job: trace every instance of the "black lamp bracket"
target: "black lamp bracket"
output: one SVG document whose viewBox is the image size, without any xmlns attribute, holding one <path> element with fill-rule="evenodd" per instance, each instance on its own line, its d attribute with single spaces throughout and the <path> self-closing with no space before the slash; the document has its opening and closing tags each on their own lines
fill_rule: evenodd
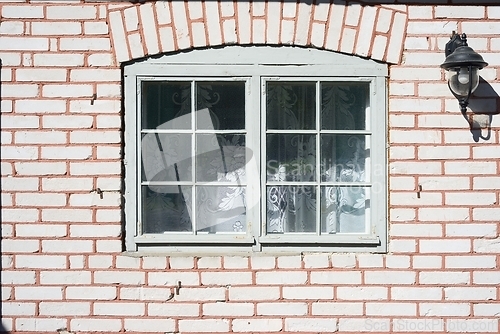
<svg viewBox="0 0 500 334">
<path fill-rule="evenodd" d="M 457 34 L 454 30 L 450 39 L 447 43 L 445 47 L 445 55 L 446 57 L 453 53 L 455 49 L 461 46 L 468 46 L 467 41 L 467 37 L 465 33 L 459 34 Z"/>
</svg>

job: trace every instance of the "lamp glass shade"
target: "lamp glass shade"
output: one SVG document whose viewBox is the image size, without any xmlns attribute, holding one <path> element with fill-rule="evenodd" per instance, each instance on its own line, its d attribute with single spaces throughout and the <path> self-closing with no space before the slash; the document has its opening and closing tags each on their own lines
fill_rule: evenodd
<svg viewBox="0 0 500 334">
<path fill-rule="evenodd" d="M 462 97 L 467 97 L 469 94 L 469 89 L 471 93 L 475 91 L 479 84 L 479 72 L 477 67 L 461 67 L 459 68 L 452 68 L 448 70 L 448 82 L 450 90 L 456 95 Z M 471 69 L 472 74 L 471 76 L 468 69 Z"/>
</svg>

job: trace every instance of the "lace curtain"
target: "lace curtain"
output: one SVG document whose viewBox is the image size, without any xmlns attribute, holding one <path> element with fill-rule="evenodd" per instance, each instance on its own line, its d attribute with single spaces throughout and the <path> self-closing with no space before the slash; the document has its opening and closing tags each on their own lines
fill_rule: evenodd
<svg viewBox="0 0 500 334">
<path fill-rule="evenodd" d="M 365 232 L 365 211 L 367 202 L 365 188 L 355 184 L 365 181 L 365 162 L 368 152 L 365 135 L 310 131 L 316 128 L 315 83 L 269 83 L 267 87 L 267 182 L 267 233 L 292 233 L 296 232 L 315 233 L 318 209 L 322 233 L 357 232 Z M 363 130 L 365 116 L 367 85 L 329 83 L 321 84 L 320 130 Z M 317 181 L 317 167 L 321 183 L 338 182 L 342 185 L 321 185 L 319 194 L 315 185 Z M 316 148 L 318 134 L 320 147 Z"/>
</svg>

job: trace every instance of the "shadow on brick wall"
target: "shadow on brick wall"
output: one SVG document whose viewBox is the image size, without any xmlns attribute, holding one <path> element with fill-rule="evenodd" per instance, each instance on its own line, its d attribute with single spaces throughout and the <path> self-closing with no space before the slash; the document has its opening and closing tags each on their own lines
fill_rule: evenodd
<svg viewBox="0 0 500 334">
<path fill-rule="evenodd" d="M 477 89 L 471 97 L 469 103 L 469 107 L 470 111 L 464 115 L 470 126 L 470 130 L 474 141 L 477 142 L 482 139 L 486 141 L 491 139 L 491 125 L 493 120 L 493 116 L 500 114 L 500 98 L 498 94 L 490 84 L 482 78 L 480 78 L 480 83 Z"/>
</svg>

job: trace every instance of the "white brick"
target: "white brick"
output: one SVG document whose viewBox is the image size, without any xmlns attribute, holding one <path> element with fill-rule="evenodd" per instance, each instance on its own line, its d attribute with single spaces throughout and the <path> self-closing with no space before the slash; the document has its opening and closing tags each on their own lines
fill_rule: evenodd
<svg viewBox="0 0 500 334">
<path fill-rule="evenodd" d="M 232 332 L 251 332 L 253 333 L 258 332 L 278 332 L 283 329 L 282 320 L 278 319 L 258 319 L 234 319 L 232 322 Z"/>
<path fill-rule="evenodd" d="M 36 305 L 35 303 L 23 302 L 10 302 L 6 301 L 1 303 L 1 307 L 2 315 L 3 317 L 8 316 L 26 316 L 30 315 L 35 316 L 35 309 Z M 3 321 L 5 319 L 2 319 L 2 323 Z"/>
<path fill-rule="evenodd" d="M 97 159 L 120 159 L 121 157 L 122 149 L 123 148 L 119 147 L 101 146 L 97 146 Z"/>
<path fill-rule="evenodd" d="M 148 316 L 175 317 L 198 317 L 200 312 L 199 309 L 199 305 L 195 303 L 192 304 L 186 303 L 167 304 L 163 302 L 161 303 L 148 303 Z"/>
<path fill-rule="evenodd" d="M 391 204 L 397 206 L 408 206 L 412 205 L 417 206 L 430 206 L 441 205 L 442 201 L 442 194 L 440 193 L 422 192 L 418 195 L 415 191 L 409 192 L 399 192 L 393 191 L 391 198 Z"/>
<path fill-rule="evenodd" d="M 383 258 L 381 254 L 358 254 L 357 257 L 358 264 L 360 268 L 382 268 L 383 266 Z"/>
<path fill-rule="evenodd" d="M 459 333 L 465 332 L 478 333 L 478 331 L 483 332 L 498 333 L 498 319 L 463 319 L 465 320 L 457 319 L 448 319 L 446 322 L 447 329 L 451 332 L 461 332 Z"/>
<path fill-rule="evenodd" d="M 2 266 L 2 284 L 15 285 L 17 286 L 26 284 L 28 285 L 32 285 L 36 284 L 36 275 L 35 271 L 31 271 L 21 270 L 12 271 L 6 270 L 6 266 Z"/>
<path fill-rule="evenodd" d="M 285 303 L 281 302 L 282 303 L 257 303 L 257 315 L 290 315 L 303 316 L 307 314 L 307 308 L 308 308 L 306 303 L 297 303 L 289 302 Z"/>
<path fill-rule="evenodd" d="M 181 319 L 178 323 L 179 331 L 182 332 L 229 332 L 229 320 L 225 319 L 205 319 L 187 320 Z"/>
<path fill-rule="evenodd" d="M 231 286 L 229 289 L 229 301 L 253 301 L 272 300 L 276 300 L 280 299 L 280 291 L 279 287 L 258 287 L 254 286 L 248 287 L 235 287 Z"/>
<path fill-rule="evenodd" d="M 67 261 L 66 256 L 60 255 L 16 255 L 16 268 L 21 268 L 38 269 L 36 268 L 45 269 L 65 269 L 67 266 Z"/>
<path fill-rule="evenodd" d="M 170 257 L 169 260 L 169 264 L 171 269 L 190 269 L 194 268 L 194 266 L 195 258 L 193 257 L 183 256 L 185 257 Z"/>
<path fill-rule="evenodd" d="M 32 34 L 35 35 L 76 35 L 81 34 L 82 30 L 82 25 L 78 22 L 34 22 L 31 24 Z"/>
<path fill-rule="evenodd" d="M 496 268 L 496 256 L 445 256 L 445 267 L 448 268 Z"/>
<path fill-rule="evenodd" d="M 204 285 L 235 285 L 252 284 L 252 272 L 231 272 L 225 271 L 223 272 L 201 272 L 201 283 Z"/>
<path fill-rule="evenodd" d="M 108 51 L 111 47 L 109 38 L 89 38 L 83 37 L 79 38 L 78 37 L 74 38 L 60 38 L 60 49 L 63 51 Z"/>
<path fill-rule="evenodd" d="M 65 82 L 67 79 L 67 71 L 64 69 L 16 69 L 16 80 L 22 82 L 22 81 L 37 82 Z"/>
<path fill-rule="evenodd" d="M 254 303 L 230 303 L 220 302 L 218 303 L 207 303 L 203 304 L 202 309 L 202 316 L 217 316 L 221 317 L 232 316 L 254 316 Z"/>
<path fill-rule="evenodd" d="M 3 145 L 1 148 L 1 155 L 4 160 L 34 160 L 38 159 L 38 147 L 34 146 L 7 146 Z"/>
<path fill-rule="evenodd" d="M 66 101 L 56 100 L 43 100 L 37 99 L 35 100 L 17 100 L 15 105 L 16 107 L 16 112 L 21 113 L 64 113 L 66 110 Z M 50 117 L 46 116 L 44 117 Z"/>
<path fill-rule="evenodd" d="M 14 208 L 12 209 L 2 208 L 1 212 L 2 218 L 2 222 L 33 222 L 38 221 L 38 209 L 18 209 Z"/>
<path fill-rule="evenodd" d="M 90 315 L 90 302 L 68 302 L 41 302 L 39 305 L 39 312 L 41 316 L 86 316 Z"/>
<path fill-rule="evenodd" d="M 105 192 L 98 194 L 94 191 L 86 194 L 71 194 L 69 200 L 70 206 L 77 207 L 92 207 L 97 206 L 101 207 L 106 206 L 118 206 L 121 202 L 121 196 L 117 193 L 113 193 Z"/>
<path fill-rule="evenodd" d="M 15 296 L 16 300 L 62 300 L 63 292 L 63 288 L 61 287 L 32 286 L 32 287 L 14 287 Z"/>
<path fill-rule="evenodd" d="M 17 131 L 15 134 L 16 143 L 25 144 L 62 144 L 66 143 L 66 139 L 67 135 L 65 132 L 57 131 Z"/>
<path fill-rule="evenodd" d="M 91 84 L 86 85 L 72 84 L 63 84 L 59 85 L 44 85 L 42 89 L 42 96 L 47 97 L 88 97 L 92 96 L 93 92 L 93 88 Z"/>
<path fill-rule="evenodd" d="M 125 331 L 148 332 L 153 332 L 157 333 L 162 332 L 175 332 L 175 319 L 124 319 L 124 325 Z"/>
<path fill-rule="evenodd" d="M 92 222 L 92 210 L 88 209 L 42 209 L 42 220 L 48 222 L 46 221 L 59 222 Z"/>
<path fill-rule="evenodd" d="M 39 84 L 20 84 L 2 83 L 2 93 L 3 97 L 8 98 L 21 98 L 28 97 L 32 98 L 34 97 L 38 97 L 39 89 Z M 22 116 L 18 116 L 14 119 L 20 120 L 22 119 Z M 2 122 L 8 118 L 2 115 Z M 6 127 L 3 123 L 2 125 L 3 128 Z M 13 119 L 16 116 L 11 116 Z M 0 40 L 1 42 L 1 37 Z"/>
<path fill-rule="evenodd" d="M 101 237 L 99 238 L 108 237 L 119 237 L 121 234 L 121 227 L 118 225 L 95 225 L 97 224 L 88 225 L 80 224 L 76 225 L 70 225 L 70 237 L 76 238 L 89 237 Z"/>
<path fill-rule="evenodd" d="M 97 96 L 100 97 L 120 97 L 121 95 L 121 85 L 117 84 L 97 84 Z M 102 118 L 101 123 L 105 122 Z M 117 116 L 116 118 L 121 119 L 122 118 Z M 98 123 L 99 125 L 99 115 L 98 117 Z M 116 123 L 116 120 L 112 121 Z M 104 117 L 105 116 L 100 116 L 100 117 Z"/>
<path fill-rule="evenodd" d="M 94 286 L 77 286 L 79 287 L 71 286 L 66 287 L 66 299 L 75 300 L 114 300 L 117 296 L 116 287 L 108 286 L 110 287 Z"/>
<path fill-rule="evenodd" d="M 441 303 L 420 303 L 420 315 L 431 316 L 470 316 L 470 305 L 467 303 L 456 303 L 445 302 Z"/>
<path fill-rule="evenodd" d="M 431 144 L 439 144 L 442 140 L 440 131 L 434 130 L 420 130 L 416 131 L 412 129 L 413 130 L 390 130 L 390 142 L 400 144 L 419 143 L 426 144 L 424 143 Z"/>
<path fill-rule="evenodd" d="M 114 61 L 111 54 L 106 53 L 104 54 L 97 53 L 93 53 L 95 54 L 88 55 L 87 61 L 90 67 L 91 66 L 110 66 L 114 65 Z M 101 96 L 103 95 L 98 95 Z"/>
<path fill-rule="evenodd" d="M 498 253 L 500 250 L 500 238 L 495 238 L 497 239 L 482 239 L 474 240 L 473 242 L 474 244 L 473 249 L 474 247 L 474 252 L 479 253 Z"/>
<path fill-rule="evenodd" d="M 66 206 L 66 194 L 46 193 L 18 193 L 16 196 L 16 205 L 21 206 L 33 206 L 37 207 L 58 206 Z"/>
<path fill-rule="evenodd" d="M 80 175 L 104 175 L 117 174 L 121 174 L 121 166 L 119 162 L 85 162 L 79 163 L 73 162 L 75 163 L 70 163 L 70 171 L 73 176 Z"/>
<path fill-rule="evenodd" d="M 100 223 L 117 222 L 121 222 L 122 218 L 122 210 L 118 209 L 100 209 L 96 211 L 96 221 Z"/>
<path fill-rule="evenodd" d="M 424 237 L 438 237 L 442 236 L 442 226 L 439 224 L 416 224 L 406 223 L 404 224 L 391 224 L 390 231 L 391 231 L 391 235 L 396 236 L 403 236 Z"/>
<path fill-rule="evenodd" d="M 337 319 L 313 318 L 289 318 L 285 320 L 285 330 L 292 332 L 331 332 L 336 331 L 337 327 Z"/>
<path fill-rule="evenodd" d="M 51 146 L 49 147 L 42 147 L 41 156 L 42 159 L 55 160 L 84 160 L 88 159 L 92 157 L 92 147 L 88 146 L 87 147 L 83 146 L 68 146 L 64 147 L 58 146 Z"/>
<path fill-rule="evenodd" d="M 439 160 L 444 159 L 468 159 L 470 156 L 470 148 L 463 146 L 420 146 L 418 149 L 418 158 L 423 160 L 428 159 L 435 159 Z"/>
<path fill-rule="evenodd" d="M 442 288 L 434 287 L 428 287 L 424 288 L 416 287 L 391 287 L 391 299 L 396 300 L 407 300 L 411 301 L 422 300 L 442 300 L 443 295 Z"/>
<path fill-rule="evenodd" d="M 357 332 L 355 333 L 364 332 L 389 332 L 391 325 L 391 320 L 382 318 L 370 318 L 366 316 L 362 318 L 340 318 L 338 322 L 338 330 L 342 332 Z"/>
<path fill-rule="evenodd" d="M 23 5 L 11 6 L 7 5 L 3 6 L 2 11 L 2 17 L 7 18 L 21 18 L 25 19 L 34 18 L 44 18 L 44 7 L 31 4 L 29 5 Z"/>
<path fill-rule="evenodd" d="M 143 259 L 143 269 L 165 269 L 167 264 L 166 259 L 167 258 L 161 257 L 152 257 L 144 256 Z"/>
<path fill-rule="evenodd" d="M 388 288 L 384 287 L 337 287 L 337 294 L 336 298 L 339 300 L 388 300 Z"/>
<path fill-rule="evenodd" d="M 412 303 L 396 303 L 393 302 L 389 303 L 366 303 L 366 314 L 369 316 L 416 316 L 417 305 Z"/>
<path fill-rule="evenodd" d="M 52 332 L 54 328 L 62 328 L 66 325 L 67 321 L 66 319 L 50 318 L 16 318 L 16 329 L 20 331 L 25 331 L 48 332 Z"/>
<path fill-rule="evenodd" d="M 120 255 L 116 257 L 116 267 L 119 268 L 128 268 L 139 269 L 141 260 L 140 258 L 136 258 L 127 256 L 120 256 Z"/>
<path fill-rule="evenodd" d="M 445 300 L 496 300 L 496 288 L 484 287 L 447 287 L 444 288 L 445 296 Z"/>
<path fill-rule="evenodd" d="M 188 289 L 181 289 L 179 295 L 176 295 L 175 299 L 178 301 L 217 301 L 224 302 L 226 298 L 225 295 L 226 288 L 190 288 Z"/>
<path fill-rule="evenodd" d="M 164 286 L 162 285 L 171 286 L 177 286 L 177 282 L 181 281 L 183 286 L 196 286 L 200 284 L 199 273 L 195 272 L 180 272 L 170 271 L 168 272 L 152 272 L 148 274 L 148 284 L 154 286 Z"/>
<path fill-rule="evenodd" d="M 122 326 L 122 321 L 119 319 L 99 319 L 95 317 L 89 319 L 80 318 L 70 319 L 70 326 L 69 331 L 86 331 L 111 332 L 115 331 L 116 332 L 121 330 Z"/>
<path fill-rule="evenodd" d="M 398 174 L 423 175 L 431 175 L 440 174 L 442 169 L 440 162 L 391 162 L 390 167 L 391 173 L 398 175 Z"/>
<path fill-rule="evenodd" d="M 96 6 L 92 5 L 81 6 L 75 5 L 70 6 L 47 6 L 46 13 L 47 13 L 46 18 L 49 19 L 77 20 L 86 19 L 96 19 Z"/>
<path fill-rule="evenodd" d="M 52 129 L 87 129 L 91 128 L 94 122 L 94 118 L 91 116 L 68 116 L 43 116 L 42 121 L 42 127 Z"/>
<path fill-rule="evenodd" d="M 96 248 L 98 253 L 114 253 L 123 251 L 122 247 L 122 243 L 121 240 L 117 239 L 118 240 L 97 240 L 96 243 Z"/>
<path fill-rule="evenodd" d="M 218 268 L 222 268 L 222 257 L 203 257 L 198 259 L 197 266 L 199 268 L 207 269 L 208 268 L 214 269 Z"/>
<path fill-rule="evenodd" d="M 497 317 L 499 314 L 500 316 L 500 311 L 498 307 L 498 304 L 494 303 L 490 303 L 488 304 L 474 304 L 473 307 L 474 312 L 474 316 L 475 316 Z"/>
<path fill-rule="evenodd" d="M 33 58 L 33 62 L 35 66 L 46 66 L 63 67 L 80 66 L 84 66 L 84 55 L 80 54 L 35 54 Z"/>
<path fill-rule="evenodd" d="M 121 109 L 119 100 L 110 100 L 96 99 L 92 105 L 89 100 L 76 100 L 70 101 L 70 112 L 79 113 L 113 113 L 117 114 Z"/>
<path fill-rule="evenodd" d="M 93 312 L 94 315 L 109 316 L 143 316 L 145 313 L 145 303 L 120 303 L 115 301 L 113 302 L 98 302 L 94 303 Z"/>
<path fill-rule="evenodd" d="M 496 162 L 470 162 L 462 161 L 458 162 L 448 161 L 445 164 L 445 174 L 464 174 L 468 175 L 473 174 L 497 174 L 497 166 Z"/>
<path fill-rule="evenodd" d="M 270 272 L 256 272 L 256 284 L 281 285 L 286 285 L 305 284 L 307 280 L 307 274 L 305 271 L 299 272 L 301 271 L 274 271 Z"/>
<path fill-rule="evenodd" d="M 2 45 L 2 51 L 8 51 L 12 50 L 19 51 L 31 51 L 29 52 L 38 51 L 49 51 L 49 38 L 37 38 L 33 37 L 29 38 L 23 37 L 0 37 L 0 45 Z"/>
<path fill-rule="evenodd" d="M 76 285 L 84 284 L 91 285 L 91 271 L 40 271 L 40 284 L 45 285 L 67 285 L 65 284 Z"/>
<path fill-rule="evenodd" d="M 414 333 L 416 329 L 420 332 L 429 332 L 444 331 L 444 320 L 435 318 L 431 319 L 414 319 L 408 318 L 406 319 L 398 319 L 393 322 L 393 327 L 395 331 L 400 332 Z"/>
<path fill-rule="evenodd" d="M 42 190 L 45 191 L 92 191 L 93 182 L 92 178 L 67 177 L 61 177 L 59 178 L 42 178 Z M 31 190 L 30 188 L 25 190 Z"/>
<path fill-rule="evenodd" d="M 306 268 L 328 268 L 330 265 L 330 260 L 328 254 L 306 254 L 303 256 L 304 266 Z"/>
<path fill-rule="evenodd" d="M 257 257 L 253 255 L 250 259 L 251 263 L 251 268 L 254 269 L 275 269 L 276 263 L 276 258 L 272 256 L 261 256 Z"/>
<path fill-rule="evenodd" d="M 299 300 L 303 300 L 312 299 L 316 300 L 327 299 L 331 300 L 334 296 L 334 291 L 333 287 L 312 287 L 309 286 L 305 287 L 283 287 L 283 299 Z"/>
<path fill-rule="evenodd" d="M 145 280 L 145 272 L 135 272 L 113 271 L 108 272 L 104 271 L 95 271 L 94 274 L 94 283 L 119 284 L 127 285 L 131 285 L 144 284 Z"/>
<path fill-rule="evenodd" d="M 277 257 L 278 268 L 291 268 L 289 269 L 296 268 L 301 268 L 301 266 L 302 260 L 300 256 L 281 256 Z"/>
<path fill-rule="evenodd" d="M 387 255 L 386 258 L 386 267 L 389 268 L 402 268 L 406 269 L 410 267 L 410 258 L 409 256 L 397 255 Z"/>
<path fill-rule="evenodd" d="M 91 82 L 112 81 L 120 81 L 121 75 L 119 69 L 74 69 L 70 71 L 70 80 L 76 82 Z"/>
<path fill-rule="evenodd" d="M 497 224 L 467 224 L 464 223 L 460 224 L 446 224 L 446 236 L 465 237 L 493 237 L 497 235 Z"/>
<path fill-rule="evenodd" d="M 230 256 L 224 256 L 223 259 L 224 268 L 229 269 L 245 269 L 249 268 L 249 259 L 248 257 Z"/>
<path fill-rule="evenodd" d="M 86 253 L 93 252 L 93 240 L 72 240 L 42 240 L 42 251 L 45 253 Z"/>
<path fill-rule="evenodd" d="M 471 248 L 470 240 L 466 239 L 446 239 L 448 240 L 440 239 L 434 240 L 420 240 L 420 249 L 419 247 L 421 253 L 468 253 Z"/>
<path fill-rule="evenodd" d="M 443 261 L 441 257 L 442 256 L 432 255 L 417 255 L 413 256 L 413 268 L 416 269 L 437 269 L 442 267 Z"/>
<path fill-rule="evenodd" d="M 365 279 L 365 284 L 415 284 L 416 280 L 415 272 L 411 271 L 391 271 L 388 270 L 384 271 L 367 271 L 364 273 Z"/>
<path fill-rule="evenodd" d="M 457 190 L 470 189 L 470 181 L 469 177 L 463 177 L 441 176 L 425 176 L 419 178 L 419 180 L 423 190 Z"/>
<path fill-rule="evenodd" d="M 476 271 L 473 274 L 473 282 L 476 284 L 480 284 L 499 285 L 500 283 L 500 271 L 483 271 L 485 272 L 478 271 L 480 272 Z"/>
<path fill-rule="evenodd" d="M 113 257 L 109 255 L 90 255 L 88 258 L 88 264 L 89 268 L 99 268 L 104 269 L 111 268 L 113 265 Z"/>
<path fill-rule="evenodd" d="M 419 284 L 438 284 L 443 285 L 462 284 L 466 284 L 470 283 L 470 273 L 466 272 L 453 272 L 449 271 L 445 272 L 438 272 L 436 271 L 432 272 L 419 272 Z"/>
<path fill-rule="evenodd" d="M 463 221 L 469 219 L 469 210 L 466 208 L 441 207 L 443 208 L 422 208 L 418 209 L 419 213 L 419 217 L 421 221 Z M 435 241 L 425 241 L 428 243 L 432 243 Z M 439 249 L 435 249 L 435 251 L 439 251 Z M 428 251 L 431 251 L 430 247 Z"/>
<path fill-rule="evenodd" d="M 24 23 L 20 21 L 2 21 L 4 22 L 0 22 L 0 34 L 5 35 L 22 35 L 24 31 Z"/>
<path fill-rule="evenodd" d="M 389 107 L 390 111 L 415 112 L 440 112 L 442 108 L 441 105 L 441 100 L 437 99 L 404 99 L 398 98 L 400 99 L 391 99 L 389 102 Z"/>
<path fill-rule="evenodd" d="M 361 315 L 363 314 L 363 303 L 359 302 L 354 303 L 335 301 L 337 302 L 312 302 L 312 315 L 322 315 L 335 316 L 346 315 L 350 316 Z"/>
<path fill-rule="evenodd" d="M 331 284 L 335 285 L 340 284 L 361 284 L 361 271 L 314 271 L 310 273 L 310 280 L 311 284 L 326 284 L 330 285 Z"/>
<path fill-rule="evenodd" d="M 9 253 L 36 253 L 40 251 L 39 242 L 38 240 L 32 240 L 10 239 L 3 239 L 2 242 L 2 251 Z"/>
</svg>

